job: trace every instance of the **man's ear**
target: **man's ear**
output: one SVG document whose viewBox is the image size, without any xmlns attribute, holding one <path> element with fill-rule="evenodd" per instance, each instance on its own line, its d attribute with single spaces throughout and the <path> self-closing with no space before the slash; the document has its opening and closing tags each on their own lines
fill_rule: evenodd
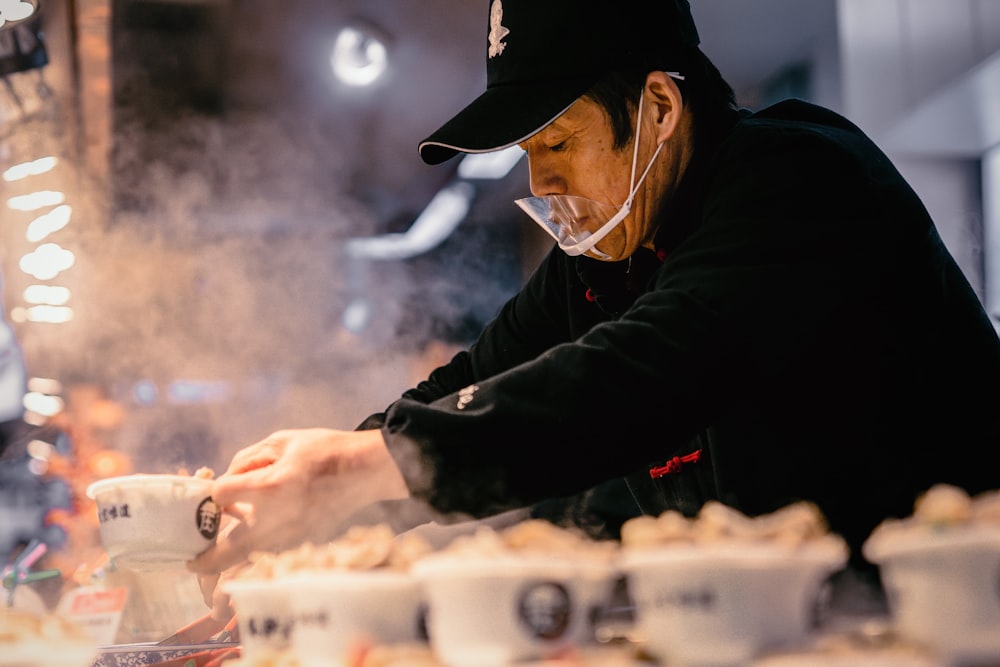
<svg viewBox="0 0 1000 667">
<path fill-rule="evenodd" d="M 655 111 L 654 122 L 656 139 L 657 143 L 663 143 L 672 136 L 680 121 L 683 109 L 683 98 L 679 88 L 673 78 L 664 72 L 660 71 L 652 71 L 647 75 L 645 93 L 646 99 L 653 104 Z"/>
</svg>

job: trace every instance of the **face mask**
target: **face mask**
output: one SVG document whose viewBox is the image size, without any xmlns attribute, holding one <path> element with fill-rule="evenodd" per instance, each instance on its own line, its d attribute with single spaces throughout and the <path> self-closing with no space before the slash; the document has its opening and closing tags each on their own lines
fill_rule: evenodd
<svg viewBox="0 0 1000 667">
<path fill-rule="evenodd" d="M 605 260 L 612 258 L 594 247 L 629 214 L 634 197 L 663 146 L 660 142 L 642 174 L 636 182 L 635 175 L 641 126 L 640 114 L 643 101 L 643 92 L 641 90 L 637 114 L 637 122 L 630 179 L 630 192 L 624 204 L 615 212 L 613 207 L 587 198 L 568 195 L 552 195 L 519 199 L 514 202 L 552 237 L 563 251 L 572 256 L 580 255 L 589 251 Z"/>
</svg>

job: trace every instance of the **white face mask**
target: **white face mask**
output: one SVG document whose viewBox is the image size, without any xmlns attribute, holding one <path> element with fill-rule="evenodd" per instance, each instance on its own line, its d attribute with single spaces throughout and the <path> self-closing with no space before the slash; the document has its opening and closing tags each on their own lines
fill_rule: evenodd
<svg viewBox="0 0 1000 667">
<path fill-rule="evenodd" d="M 588 198 L 568 195 L 552 195 L 519 199 L 514 202 L 523 210 L 555 240 L 563 251 L 572 256 L 580 255 L 589 251 L 603 260 L 612 258 L 594 247 L 629 214 L 634 197 L 659 153 L 663 143 L 659 143 L 642 174 L 636 182 L 635 175 L 641 127 L 641 113 L 644 89 L 640 94 L 637 115 L 637 122 L 630 179 L 630 192 L 624 204 L 615 212 L 613 207 Z M 667 73 L 672 76 L 683 78 L 673 73 Z"/>
</svg>

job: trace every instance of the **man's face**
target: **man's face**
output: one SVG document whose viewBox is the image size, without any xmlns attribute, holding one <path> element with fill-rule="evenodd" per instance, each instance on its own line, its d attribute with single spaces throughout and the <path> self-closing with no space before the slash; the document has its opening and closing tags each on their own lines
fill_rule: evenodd
<svg viewBox="0 0 1000 667">
<path fill-rule="evenodd" d="M 531 192 L 534 196 L 569 195 L 588 198 L 608 205 L 615 210 L 620 208 L 629 196 L 633 149 L 632 141 L 619 151 L 613 148 L 613 132 L 606 114 L 600 106 L 587 98 L 581 98 L 554 121 L 520 145 L 528 154 Z M 627 258 L 641 246 L 650 243 L 653 235 L 652 221 L 660 196 L 659 177 L 662 165 L 654 165 L 635 197 L 630 214 L 596 246 L 609 257 L 608 262 Z M 636 180 L 655 151 L 656 145 L 651 126 L 644 126 L 640 136 L 640 143 L 636 165 Z M 665 161 L 662 154 L 657 162 Z"/>
</svg>

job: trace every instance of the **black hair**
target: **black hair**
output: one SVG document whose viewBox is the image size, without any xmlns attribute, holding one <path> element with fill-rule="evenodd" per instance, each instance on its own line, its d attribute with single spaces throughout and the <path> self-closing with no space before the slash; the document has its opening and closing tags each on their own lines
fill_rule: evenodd
<svg viewBox="0 0 1000 667">
<path fill-rule="evenodd" d="M 734 90 L 711 61 L 697 46 L 677 52 L 670 69 L 685 77 L 676 81 L 686 104 L 692 111 L 696 136 L 713 128 L 737 108 Z M 607 74 L 588 90 L 584 95 L 602 107 L 608 116 L 613 132 L 615 149 L 620 150 L 627 145 L 633 134 L 632 124 L 640 93 L 649 72 L 656 68 L 643 66 L 626 69 L 616 69 Z"/>
</svg>

